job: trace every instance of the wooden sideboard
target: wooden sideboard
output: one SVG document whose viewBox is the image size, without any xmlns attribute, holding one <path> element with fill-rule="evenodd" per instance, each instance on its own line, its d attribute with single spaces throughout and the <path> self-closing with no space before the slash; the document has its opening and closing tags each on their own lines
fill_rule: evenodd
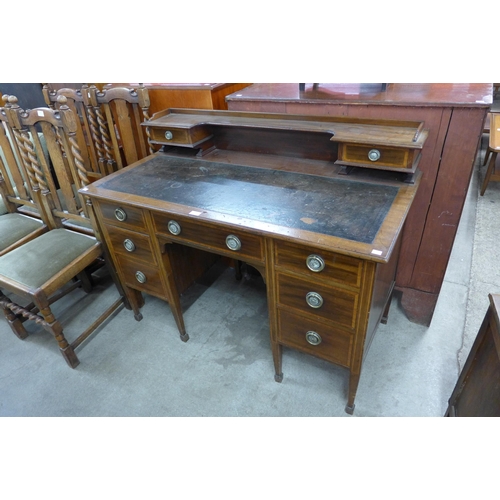
<svg viewBox="0 0 500 500">
<path fill-rule="evenodd" d="M 180 305 L 180 284 L 184 270 L 195 266 L 197 257 L 190 252 L 215 254 L 249 264 L 260 272 L 267 286 L 270 338 L 276 381 L 282 381 L 282 347 L 295 349 L 347 368 L 350 374 L 346 411 L 352 414 L 362 364 L 379 323 L 386 320 L 394 285 L 403 224 L 422 178 L 416 168 L 428 134 L 420 122 L 399 122 L 216 111 L 174 109 L 159 113 L 143 125 L 149 126 L 152 141 L 163 145 L 162 150 L 81 190 L 92 201 L 101 234 L 137 319 L 143 300 L 142 292 L 168 301 L 183 341 L 189 338 Z"/>
<path fill-rule="evenodd" d="M 490 304 L 478 333 L 450 399 L 445 416 L 452 417 L 500 417 L 500 295 L 489 294 Z"/>
<path fill-rule="evenodd" d="M 384 92 L 379 84 L 306 84 L 304 91 L 300 91 L 298 84 L 263 83 L 252 85 L 227 97 L 228 109 L 236 111 L 268 112 L 313 115 L 340 116 L 352 118 L 371 118 L 422 121 L 429 133 L 419 166 L 423 176 L 420 188 L 407 220 L 402 240 L 401 258 L 397 273 L 397 289 L 402 292 L 401 303 L 411 321 L 426 325 L 430 324 L 445 274 L 466 196 L 486 116 L 492 101 L 493 84 L 388 84 Z"/>
</svg>

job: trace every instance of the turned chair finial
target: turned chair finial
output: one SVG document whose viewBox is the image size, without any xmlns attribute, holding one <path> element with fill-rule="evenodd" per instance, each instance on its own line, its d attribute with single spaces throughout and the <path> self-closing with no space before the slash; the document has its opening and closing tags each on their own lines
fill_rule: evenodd
<svg viewBox="0 0 500 500">
<path fill-rule="evenodd" d="M 68 100 L 67 97 L 63 95 L 59 95 L 57 98 L 57 102 L 58 102 L 60 106 L 66 106 L 67 108 L 67 104 Z"/>
</svg>

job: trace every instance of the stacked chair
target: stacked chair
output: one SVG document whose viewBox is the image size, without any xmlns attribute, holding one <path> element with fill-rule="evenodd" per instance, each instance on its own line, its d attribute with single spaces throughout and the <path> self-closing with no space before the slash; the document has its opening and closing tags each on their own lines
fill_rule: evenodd
<svg viewBox="0 0 500 500">
<path fill-rule="evenodd" d="M 141 123 L 149 119 L 149 96 L 146 88 L 141 83 L 138 88 L 118 87 L 110 87 L 99 91 L 94 85 L 88 88 L 88 101 L 95 111 L 99 125 L 104 153 L 99 160 L 107 165 L 107 172 L 110 173 L 133 163 L 145 157 L 154 152 L 149 142 L 148 130 L 141 127 Z"/>
<path fill-rule="evenodd" d="M 120 287 L 117 300 L 97 318 L 71 344 L 65 337 L 62 324 L 55 316 L 50 305 L 79 286 L 88 292 L 92 285 L 89 275 L 92 269 L 106 261 L 96 225 L 90 200 L 83 198 L 77 191 L 89 183 L 88 165 L 78 142 L 79 116 L 69 108 L 67 96 L 59 95 L 53 108 L 38 108 L 26 111 L 19 107 L 15 97 L 9 95 L 8 102 L 1 111 L 2 120 L 14 140 L 22 169 L 20 174 L 9 172 L 2 165 L 3 189 L 2 194 L 8 208 L 14 211 L 14 205 L 18 202 L 33 210 L 39 218 L 36 223 L 43 229 L 29 240 L 20 240 L 19 245 L 0 255 L 0 305 L 11 328 L 20 339 L 26 338 L 28 334 L 24 326 L 25 321 L 34 321 L 52 334 L 57 342 L 62 355 L 70 367 L 75 368 L 79 363 L 75 350 L 108 318 L 123 305 L 130 307 Z M 18 193 L 5 179 L 12 177 Z M 4 150 L 5 138 L 0 130 L 1 145 Z M 45 146 L 41 145 L 40 134 L 44 137 Z M 113 270 L 108 268 L 118 287 Z"/>
<path fill-rule="evenodd" d="M 148 91 L 142 84 L 135 88 L 113 86 L 100 90 L 94 85 L 85 85 L 80 89 L 65 88 L 52 91 L 46 83 L 43 88 L 43 94 L 47 105 L 54 109 L 58 107 L 57 100 L 59 96 L 65 96 L 68 100 L 68 105 L 77 114 L 77 138 L 82 147 L 84 164 L 88 175 L 91 180 L 110 174 L 145 157 L 154 152 L 149 142 L 148 131 L 140 124 L 149 119 L 149 109 L 150 103 Z"/>
<path fill-rule="evenodd" d="M 47 106 L 53 109 L 58 109 L 60 105 L 58 98 L 63 95 L 68 100 L 65 104 L 76 114 L 76 138 L 80 147 L 83 163 L 87 172 L 87 175 L 90 180 L 95 180 L 106 174 L 100 170 L 99 156 L 103 154 L 102 151 L 101 139 L 95 110 L 89 103 L 87 91 L 88 87 L 86 84 L 81 89 L 65 88 L 57 90 L 53 90 L 45 83 L 42 89 L 43 96 Z"/>
<path fill-rule="evenodd" d="M 0 256 L 47 231 L 47 227 L 42 220 L 37 206 L 32 197 L 31 186 L 28 180 L 28 173 L 22 163 L 15 136 L 18 132 L 12 129 L 7 120 L 7 110 L 10 106 L 7 95 L 2 96 L 5 106 L 0 109 L 0 194 L 1 198 L 0 209 Z M 36 139 L 41 149 L 42 145 L 37 134 Z"/>
</svg>

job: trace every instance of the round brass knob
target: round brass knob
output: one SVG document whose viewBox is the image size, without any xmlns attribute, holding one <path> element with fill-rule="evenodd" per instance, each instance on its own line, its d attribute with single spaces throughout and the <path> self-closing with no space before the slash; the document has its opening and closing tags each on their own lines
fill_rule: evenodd
<svg viewBox="0 0 500 500">
<path fill-rule="evenodd" d="M 147 279 L 147 278 L 144 273 L 140 272 L 142 271 L 137 271 L 135 274 L 135 276 L 136 280 L 140 283 L 146 283 Z"/>
<path fill-rule="evenodd" d="M 121 208 L 117 208 L 114 213 L 117 220 L 122 222 L 126 220 L 127 219 L 127 215 L 125 211 Z"/>
<path fill-rule="evenodd" d="M 173 137 L 173 135 L 171 131 L 166 131 L 165 133 L 165 137 L 167 140 L 171 140 Z"/>
<path fill-rule="evenodd" d="M 306 262 L 308 269 L 314 272 L 320 272 L 324 269 L 325 265 L 323 258 L 318 255 L 312 254 L 307 257 Z"/>
<path fill-rule="evenodd" d="M 135 251 L 136 247 L 132 240 L 128 239 L 126 239 L 123 241 L 123 245 L 125 249 L 129 252 L 131 252 Z"/>
<path fill-rule="evenodd" d="M 323 300 L 322 296 L 318 293 L 314 292 L 308 292 L 306 296 L 306 301 L 309 306 L 313 308 L 320 308 L 323 304 Z"/>
<path fill-rule="evenodd" d="M 322 339 L 320 335 L 316 332 L 312 331 L 308 331 L 305 336 L 308 343 L 312 345 L 319 345 L 322 341 Z"/>
<path fill-rule="evenodd" d="M 181 227 L 179 223 L 173 220 L 170 220 L 167 226 L 170 233 L 174 235 L 179 235 L 181 232 Z"/>
<path fill-rule="evenodd" d="M 375 149 L 373 149 L 368 152 L 368 156 L 369 160 L 374 162 L 378 160 L 379 159 L 381 155 L 379 150 Z"/>
<path fill-rule="evenodd" d="M 237 251 L 241 249 L 241 242 L 237 236 L 233 235 L 228 235 L 226 238 L 226 244 L 229 249 L 233 251 Z"/>
</svg>

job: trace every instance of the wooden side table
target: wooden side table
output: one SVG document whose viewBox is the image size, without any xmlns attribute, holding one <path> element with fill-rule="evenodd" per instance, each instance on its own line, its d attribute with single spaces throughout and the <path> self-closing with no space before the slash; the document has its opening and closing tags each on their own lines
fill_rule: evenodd
<svg viewBox="0 0 500 500">
<path fill-rule="evenodd" d="M 430 132 L 418 167 L 423 173 L 422 184 L 407 219 L 403 237 L 400 263 L 398 267 L 396 287 L 403 293 L 401 303 L 410 321 L 426 325 L 430 324 L 444 278 L 470 181 L 487 113 L 492 101 L 493 84 L 388 84 L 384 92 L 379 84 L 322 84 L 315 87 L 308 83 L 301 92 L 298 84 L 261 83 L 252 85 L 226 97 L 229 110 L 318 115 L 345 116 L 352 118 L 370 118 L 423 121 Z"/>
<path fill-rule="evenodd" d="M 490 305 L 450 399 L 445 416 L 456 417 L 500 417 L 500 323 L 499 319 L 500 303 L 500 295 L 493 295 L 489 294 Z"/>
</svg>

